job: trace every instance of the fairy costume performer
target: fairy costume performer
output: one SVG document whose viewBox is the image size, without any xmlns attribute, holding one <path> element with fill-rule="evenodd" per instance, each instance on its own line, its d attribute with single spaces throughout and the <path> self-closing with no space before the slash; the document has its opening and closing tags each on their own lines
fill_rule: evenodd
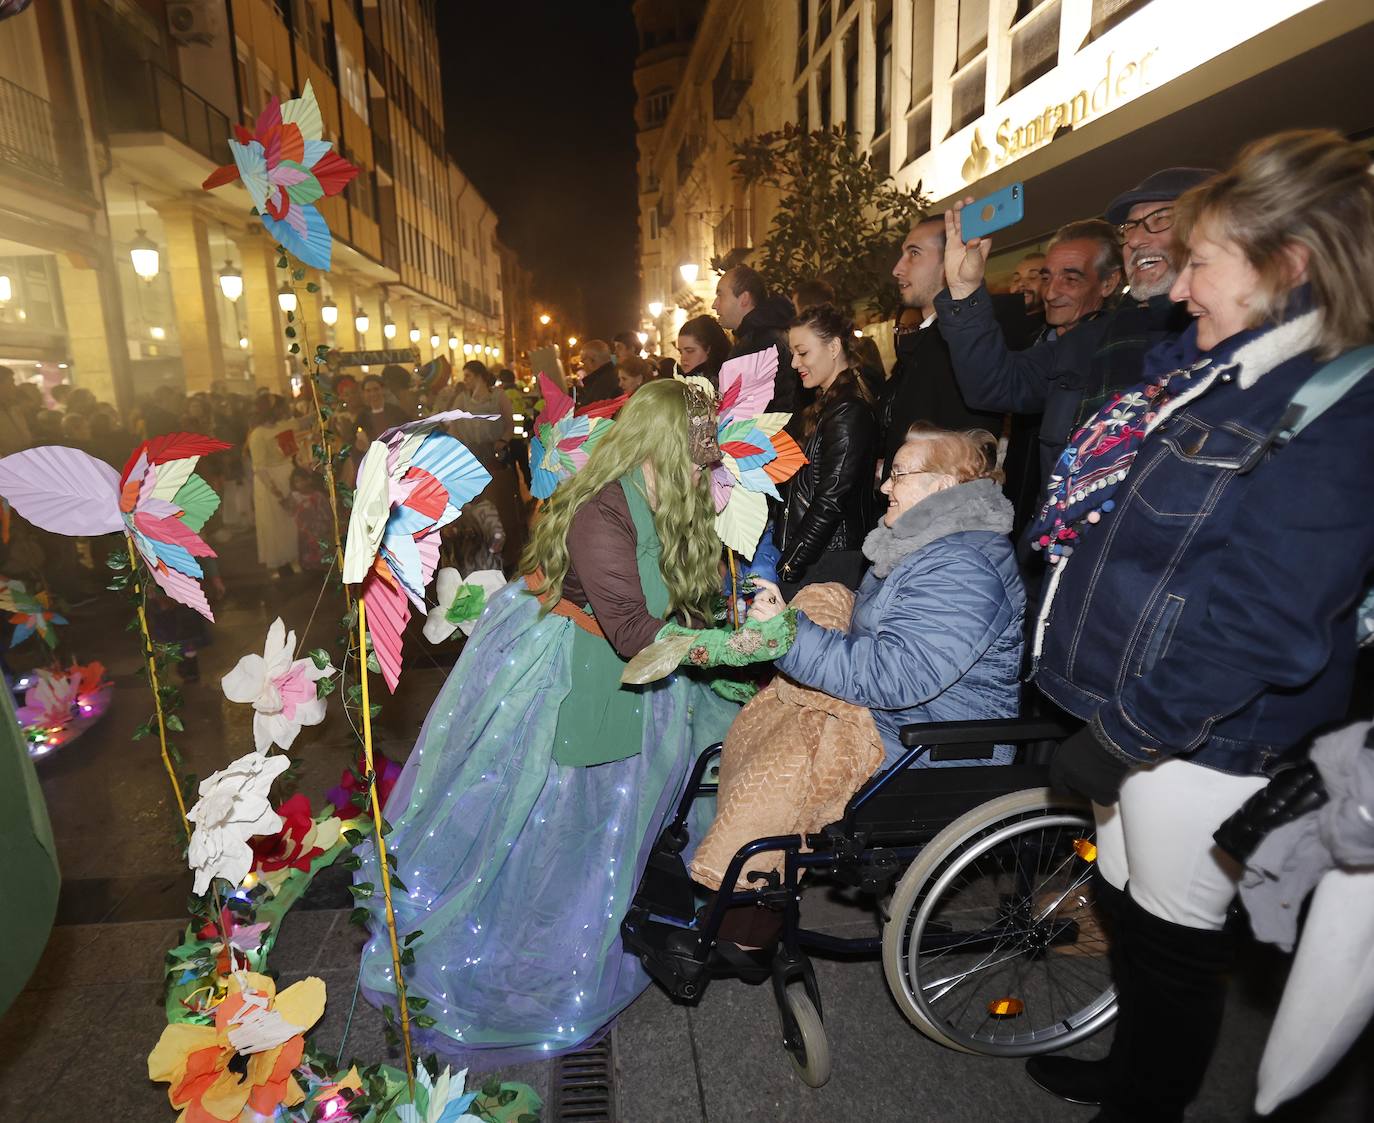
<svg viewBox="0 0 1374 1123">
<path fill-rule="evenodd" d="M 704 466 L 717 459 L 714 401 L 683 383 L 665 380 L 637 390 L 580 472 L 563 483 L 549 501 L 522 559 L 523 576 L 493 596 L 424 725 L 386 809 L 394 830 L 388 841 L 407 891 L 394 897 L 400 933 L 421 930 L 406 978 L 409 993 L 429 999 L 424 1012 L 437 1020 L 420 1044 L 454 1057 L 470 1050 L 502 1050 L 501 1061 L 569 1049 L 592 1037 L 644 989 L 649 978 L 620 945 L 619 926 L 649 854 L 700 750 L 722 739 L 738 707 L 717 697 L 693 671 L 642 688 L 619 685 L 626 662 L 665 629 L 665 618 L 709 621 L 720 583 L 713 503 Z M 392 993 L 387 937 L 378 924 L 362 960 L 362 983 L 375 1002 Z M 375 857 L 356 876 L 377 884 Z"/>
</svg>

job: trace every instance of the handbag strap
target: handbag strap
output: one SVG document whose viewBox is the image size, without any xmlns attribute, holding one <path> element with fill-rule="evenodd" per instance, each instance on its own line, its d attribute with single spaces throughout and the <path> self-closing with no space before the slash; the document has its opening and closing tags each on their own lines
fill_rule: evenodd
<svg viewBox="0 0 1374 1123">
<path fill-rule="evenodd" d="M 1350 351 L 1327 363 L 1314 372 L 1293 397 L 1271 437 L 1270 443 L 1273 448 L 1282 448 L 1336 403 L 1374 368 L 1374 345 L 1367 345 Z"/>
</svg>

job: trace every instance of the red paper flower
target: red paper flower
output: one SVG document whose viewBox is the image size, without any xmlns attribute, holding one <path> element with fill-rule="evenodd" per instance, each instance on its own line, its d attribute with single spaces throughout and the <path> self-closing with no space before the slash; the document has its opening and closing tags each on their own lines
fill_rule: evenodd
<svg viewBox="0 0 1374 1123">
<path fill-rule="evenodd" d="M 315 825 L 308 798 L 297 792 L 276 809 L 284 824 L 280 832 L 274 835 L 258 836 L 251 841 L 254 857 L 254 869 L 263 872 L 292 868 L 307 871 L 313 859 L 323 852 L 320 847 L 311 845 L 311 832 Z"/>
<path fill-rule="evenodd" d="M 341 819 L 350 819 L 365 813 L 365 808 L 360 808 L 351 801 L 351 796 L 356 792 L 366 792 L 366 787 L 358 782 L 354 773 L 366 774 L 366 759 L 360 758 L 353 769 L 345 770 L 338 786 L 327 792 L 326 797 L 333 803 L 337 817 Z M 383 808 L 402 771 L 400 764 L 376 754 L 373 761 L 378 769 L 377 776 L 378 795 Z"/>
</svg>

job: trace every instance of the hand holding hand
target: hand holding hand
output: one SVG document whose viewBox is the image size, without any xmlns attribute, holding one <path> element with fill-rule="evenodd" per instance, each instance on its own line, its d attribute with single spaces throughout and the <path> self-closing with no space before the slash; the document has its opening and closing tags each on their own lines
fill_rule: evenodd
<svg viewBox="0 0 1374 1123">
<path fill-rule="evenodd" d="M 772 582 L 760 577 L 754 577 L 756 592 L 748 613 L 748 618 L 762 623 L 778 615 L 785 610 L 786 604 L 778 586 Z"/>
<path fill-rule="evenodd" d="M 946 235 L 945 256 L 945 280 L 951 295 L 954 299 L 964 299 L 977 290 L 984 280 L 987 261 L 990 254 L 991 244 L 989 238 L 974 238 L 967 242 L 963 241 L 961 213 L 964 206 L 974 201 L 971 196 L 953 205 L 944 215 Z"/>
</svg>

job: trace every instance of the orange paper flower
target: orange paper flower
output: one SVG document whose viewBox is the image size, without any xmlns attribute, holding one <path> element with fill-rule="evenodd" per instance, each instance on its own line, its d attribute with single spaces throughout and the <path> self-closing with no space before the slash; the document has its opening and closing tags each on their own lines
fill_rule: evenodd
<svg viewBox="0 0 1374 1123">
<path fill-rule="evenodd" d="M 169 1102 L 181 1112 L 177 1123 L 234 1123 L 246 1106 L 263 1116 L 272 1116 L 280 1105 L 295 1106 L 306 1097 L 292 1074 L 304 1055 L 304 1033 L 321 1017 L 325 1003 L 325 984 L 318 978 L 306 978 L 277 994 L 274 982 L 265 976 L 246 972 L 230 977 L 228 997 L 216 1008 L 213 1026 L 178 1022 L 167 1026 L 147 1061 L 150 1080 L 169 1083 Z M 243 1075 L 229 1069 L 236 1054 L 249 1058 Z"/>
</svg>

